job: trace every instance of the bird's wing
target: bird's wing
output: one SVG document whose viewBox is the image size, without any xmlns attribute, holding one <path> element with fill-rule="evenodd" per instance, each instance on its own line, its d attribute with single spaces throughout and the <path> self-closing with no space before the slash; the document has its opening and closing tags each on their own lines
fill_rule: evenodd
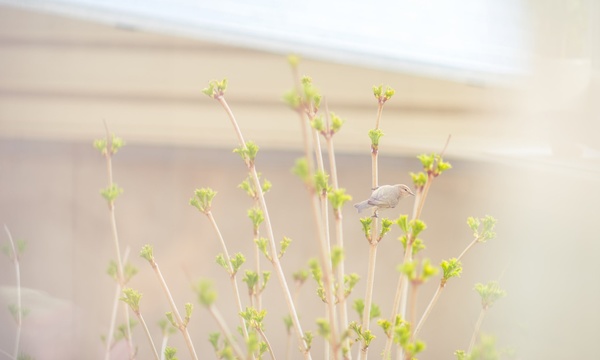
<svg viewBox="0 0 600 360">
<path fill-rule="evenodd" d="M 389 189 L 384 187 L 380 187 L 372 193 L 372 194 L 368 201 L 369 205 L 380 206 L 389 206 L 390 204 L 390 198 Z"/>
</svg>

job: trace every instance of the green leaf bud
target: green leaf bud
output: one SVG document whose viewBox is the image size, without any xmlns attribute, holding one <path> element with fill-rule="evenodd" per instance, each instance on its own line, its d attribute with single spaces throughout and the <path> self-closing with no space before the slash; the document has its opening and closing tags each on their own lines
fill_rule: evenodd
<svg viewBox="0 0 600 360">
<path fill-rule="evenodd" d="M 284 236 L 283 240 L 280 243 L 280 247 L 279 258 L 281 258 L 285 253 L 292 241 L 293 240 L 289 238 Z"/>
<path fill-rule="evenodd" d="M 309 178 L 309 167 L 306 158 L 299 158 L 298 160 L 297 158 L 295 165 L 292 170 L 293 174 L 297 175 L 300 179 L 306 183 L 308 182 Z"/>
<path fill-rule="evenodd" d="M 346 194 L 345 189 L 341 188 L 337 189 L 329 192 L 328 197 L 328 198 L 331 203 L 334 210 L 340 210 L 344 204 L 348 201 L 352 200 L 352 196 Z"/>
<path fill-rule="evenodd" d="M 246 260 L 243 254 L 238 252 L 239 253 L 234 254 L 234 256 L 230 259 L 234 274 L 237 273 L 237 272 Z"/>
<path fill-rule="evenodd" d="M 320 336 L 326 339 L 328 339 L 330 335 L 330 331 L 331 331 L 329 323 L 327 319 L 322 318 L 318 318 L 316 321 L 317 327 L 317 331 Z"/>
<path fill-rule="evenodd" d="M 444 284 L 448 279 L 454 277 L 460 277 L 462 270 L 462 265 L 460 261 L 455 258 L 452 258 L 448 260 L 444 260 L 439 264 L 443 271 L 443 275 L 442 280 Z"/>
<path fill-rule="evenodd" d="M 118 185 L 113 183 L 113 184 L 105 189 L 101 190 L 101 194 L 109 203 L 113 203 L 119 195 L 123 193 L 123 189 L 119 187 L 118 186 Z"/>
<path fill-rule="evenodd" d="M 324 132 L 325 130 L 325 125 L 323 121 L 322 117 L 318 116 L 320 117 L 315 117 L 311 122 L 311 127 L 318 131 L 319 132 Z"/>
<path fill-rule="evenodd" d="M 371 229 L 372 219 L 371 217 L 363 217 L 365 218 L 360 218 L 360 222 L 361 222 L 364 234 L 367 239 L 370 240 L 371 236 L 370 233 Z"/>
<path fill-rule="evenodd" d="M 332 268 L 334 269 L 343 261 L 344 257 L 344 251 L 342 247 L 337 246 L 333 246 L 331 250 L 331 254 Z"/>
<path fill-rule="evenodd" d="M 475 289 L 481 297 L 482 301 L 482 308 L 486 309 L 493 305 L 496 301 L 506 296 L 506 291 L 502 290 L 499 285 L 496 281 L 492 281 L 487 284 L 483 284 L 479 283 L 475 285 Z"/>
<path fill-rule="evenodd" d="M 147 244 L 143 246 L 140 252 L 140 256 L 150 262 L 154 262 L 153 250 L 153 246 L 148 244 Z"/>
<path fill-rule="evenodd" d="M 414 173 L 411 172 L 410 175 L 414 184 L 416 189 L 420 189 L 424 187 L 427 182 L 427 176 L 424 172 Z"/>
<path fill-rule="evenodd" d="M 331 112 L 330 111 L 331 123 L 331 130 L 334 134 L 338 132 L 341 128 L 345 121 L 335 114 L 336 113 Z"/>
<path fill-rule="evenodd" d="M 217 292 L 213 289 L 211 281 L 205 280 L 201 280 L 198 284 L 194 289 L 198 296 L 198 300 L 201 305 L 208 307 L 212 305 L 216 300 L 217 296 Z"/>
<path fill-rule="evenodd" d="M 382 130 L 380 129 L 370 129 L 368 133 L 370 140 L 371 138 L 371 143 L 373 148 L 377 149 L 379 144 L 380 139 L 384 134 Z"/>
<path fill-rule="evenodd" d="M 208 213 L 211 209 L 212 203 L 213 198 L 216 196 L 217 192 L 210 188 L 195 189 L 194 197 L 191 198 L 189 203 L 200 211 L 204 213 Z"/>
</svg>

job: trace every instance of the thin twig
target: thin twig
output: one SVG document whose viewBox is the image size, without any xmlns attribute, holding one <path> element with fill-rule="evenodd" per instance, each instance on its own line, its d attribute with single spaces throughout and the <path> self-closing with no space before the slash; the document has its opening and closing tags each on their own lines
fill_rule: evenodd
<svg viewBox="0 0 600 360">
<path fill-rule="evenodd" d="M 19 259 L 19 254 L 7 225 L 4 225 L 4 228 L 9 240 L 12 250 L 12 254 L 11 258 L 13 262 L 15 268 L 16 284 L 17 295 L 16 316 L 16 320 L 17 326 L 14 347 L 13 355 L 12 357 L 16 359 L 19 353 L 20 342 L 22 327 L 22 304 L 21 285 L 21 281 Z"/>
<path fill-rule="evenodd" d="M 413 333 L 413 338 L 416 338 L 422 327 L 425 322 L 430 314 L 431 311 L 437 302 L 446 284 L 447 279 L 441 279 L 440 283 L 428 305 L 420 319 Z M 457 260 L 458 262 L 480 239 L 476 236 L 473 241 L 466 247 L 458 257 Z"/>
<path fill-rule="evenodd" d="M 217 308 L 213 305 L 209 305 L 208 309 L 210 313 L 213 317 L 221 329 L 226 338 L 228 342 L 232 347 L 233 350 L 236 354 L 239 359 L 245 359 L 243 353 L 237 344 L 234 340 L 232 335 L 229 329 Z"/>
<path fill-rule="evenodd" d="M 110 200 L 108 204 L 111 228 L 117 261 L 117 281 L 120 291 L 122 291 L 125 284 L 123 268 L 123 261 L 121 256 L 120 245 L 115 212 L 115 207 L 114 200 Z M 106 121 L 104 121 L 104 125 L 106 133 L 106 150 L 105 155 L 108 180 L 108 188 L 112 188 L 114 186 L 112 164 L 112 138 Z M 135 351 L 133 343 L 129 313 L 127 304 L 123 304 L 127 337 L 127 341 L 129 353 L 131 359 L 135 358 Z M 111 320 L 111 325 L 107 339 L 105 354 L 105 358 L 106 360 L 110 359 L 111 340 L 114 332 L 115 323 Z"/>
<path fill-rule="evenodd" d="M 210 210 L 205 213 L 218 236 L 223 250 L 226 262 L 228 265 L 229 273 L 233 291 L 236 302 L 238 314 L 242 312 L 243 310 L 239 289 L 231 262 L 227 247 L 219 228 Z M 247 341 L 249 337 L 245 321 L 241 316 L 239 316 L 240 322 L 245 340 Z"/>
<path fill-rule="evenodd" d="M 11 360 L 17 360 L 13 355 L 9 353 L 4 350 L 0 349 L 0 354 L 4 355 Z"/>
<path fill-rule="evenodd" d="M 266 345 L 272 359 L 272 360 L 276 360 L 276 358 L 271 345 L 263 330 L 259 327 L 257 327 L 257 331 L 263 339 Z"/>
<path fill-rule="evenodd" d="M 487 309 L 484 307 L 482 307 L 479 316 L 475 325 L 473 334 L 472 335 L 469 347 L 467 352 L 469 355 L 472 351 L 477 339 L 481 325 Z"/>
<path fill-rule="evenodd" d="M 417 325 L 414 329 L 413 336 L 413 338 L 417 338 L 417 336 L 421 329 L 424 323 L 427 319 L 431 311 L 437 302 L 440 296 L 445 285 L 445 282 L 442 280 L 441 282 L 429 303 Z"/>
<path fill-rule="evenodd" d="M 134 311 L 134 312 L 138 318 L 144 330 L 148 340 L 150 343 L 154 356 L 156 360 L 160 360 L 160 357 L 157 351 L 154 343 L 149 330 L 145 321 L 143 317 L 139 311 Z"/>
<path fill-rule="evenodd" d="M 340 319 L 341 332 L 345 331 L 348 327 L 348 311 L 344 285 L 345 269 L 345 262 L 343 257 L 337 266 L 337 272 L 338 294 L 337 294 Z M 327 102 L 325 102 L 326 116 L 325 114 L 327 135 L 325 138 L 327 143 L 329 164 L 333 190 L 337 191 L 339 188 L 333 139 L 333 135 L 331 127 L 330 115 Z M 344 249 L 343 222 L 343 217 L 341 209 L 334 209 L 336 244 L 340 249 Z M 343 346 L 349 350 L 350 343 L 347 337 L 343 342 Z M 345 359 L 351 360 L 351 352 L 347 350 L 347 355 Z"/>
<path fill-rule="evenodd" d="M 376 255 L 379 238 L 379 218 L 374 216 L 372 221 L 369 254 L 369 261 L 367 279 L 367 284 L 364 305 L 364 310 L 362 323 L 363 331 L 369 330 L 370 324 L 370 315 L 373 292 L 376 260 Z M 378 180 L 378 156 L 379 150 L 378 145 L 372 144 L 371 147 L 372 171 L 372 189 L 376 189 L 379 185 Z M 378 105 L 375 130 L 379 129 L 384 103 L 383 101 L 378 101 Z M 368 348 L 364 340 L 358 356 L 359 360 L 367 360 Z M 377 210 L 375 210 L 374 215 L 377 214 Z"/>
<path fill-rule="evenodd" d="M 150 263 L 157 277 L 171 308 L 179 329 L 183 336 L 189 351 L 191 355 L 194 360 L 198 360 L 192 341 L 186 326 L 180 314 L 174 301 L 170 291 L 164 278 L 159 268 L 157 263 L 151 258 Z"/>
<path fill-rule="evenodd" d="M 406 312 L 408 289 L 405 275 L 400 275 L 394 300 L 392 312 L 390 319 L 392 323 L 399 313 L 404 319 Z M 422 190 L 416 192 L 415 201 L 413 209 L 412 220 L 420 219 L 423 208 L 431 185 L 434 178 L 432 174 L 428 174 L 427 180 Z M 412 261 L 412 243 L 411 239 L 407 239 L 407 243 L 404 256 L 403 263 L 407 263 L 408 261 Z M 383 356 L 391 356 L 392 337 L 387 338 Z M 449 135 L 439 157 L 441 159 L 445 153 L 452 135 Z M 402 358 L 402 352 L 401 350 L 398 357 Z"/>
<path fill-rule="evenodd" d="M 278 258 L 275 254 L 277 254 L 274 236 L 269 214 L 265 199 L 262 191 L 257 191 L 259 202 L 265 218 L 265 226 L 267 230 L 267 235 L 271 252 L 273 255 L 271 260 L 283 291 L 296 332 L 301 350 L 304 354 L 306 359 L 311 359 L 310 353 L 307 347 L 299 320 L 284 273 Z M 245 148 L 246 144 L 233 113 L 222 95 L 214 97 L 224 108 L 233 126 L 241 146 Z M 252 163 L 249 169 L 254 185 L 256 189 L 261 189 L 260 183 L 256 169 Z"/>
</svg>

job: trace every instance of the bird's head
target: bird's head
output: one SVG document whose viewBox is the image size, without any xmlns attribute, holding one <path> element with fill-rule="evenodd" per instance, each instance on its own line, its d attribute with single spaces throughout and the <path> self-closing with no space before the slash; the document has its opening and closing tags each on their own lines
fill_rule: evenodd
<svg viewBox="0 0 600 360">
<path fill-rule="evenodd" d="M 401 198 L 404 197 L 411 195 L 413 196 L 415 195 L 412 191 L 407 185 L 402 184 L 398 184 L 394 186 L 398 187 L 397 188 Z"/>
</svg>

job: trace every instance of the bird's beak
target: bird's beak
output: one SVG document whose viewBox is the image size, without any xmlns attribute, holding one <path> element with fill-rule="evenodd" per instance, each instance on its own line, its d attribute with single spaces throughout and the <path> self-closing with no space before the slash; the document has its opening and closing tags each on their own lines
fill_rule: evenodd
<svg viewBox="0 0 600 360">
<path fill-rule="evenodd" d="M 416 195 L 412 192 L 413 191 L 409 189 L 408 192 L 410 195 L 414 196 Z"/>
</svg>

